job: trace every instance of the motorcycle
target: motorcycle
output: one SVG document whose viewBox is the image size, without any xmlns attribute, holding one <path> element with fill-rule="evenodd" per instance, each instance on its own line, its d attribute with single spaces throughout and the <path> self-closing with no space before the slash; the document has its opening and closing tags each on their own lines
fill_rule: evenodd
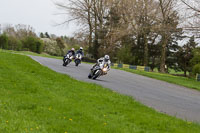
<svg viewBox="0 0 200 133">
<path fill-rule="evenodd" d="M 75 66 L 78 66 L 81 62 L 82 56 L 79 52 L 78 55 L 77 53 L 74 61 L 75 63 Z"/>
<path fill-rule="evenodd" d="M 64 55 L 63 62 L 63 66 L 66 66 L 72 61 L 73 57 L 72 53 L 67 54 L 65 57 Z"/>
<path fill-rule="evenodd" d="M 91 71 L 88 76 L 89 79 L 94 79 L 94 80 L 99 77 L 107 74 L 109 70 L 109 67 L 107 63 L 103 63 L 105 64 L 100 64 L 98 67 L 98 65 L 94 67 Z"/>
</svg>

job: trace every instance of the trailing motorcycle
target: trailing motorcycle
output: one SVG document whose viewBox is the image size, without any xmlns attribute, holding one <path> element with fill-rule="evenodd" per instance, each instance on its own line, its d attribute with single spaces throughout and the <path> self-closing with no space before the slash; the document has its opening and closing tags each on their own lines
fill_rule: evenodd
<svg viewBox="0 0 200 133">
<path fill-rule="evenodd" d="M 96 65 L 93 69 L 92 68 L 88 76 L 89 79 L 94 79 L 94 80 L 99 77 L 107 74 L 109 70 L 109 67 L 107 63 L 103 63 L 105 64 Z"/>
<path fill-rule="evenodd" d="M 67 54 L 65 57 L 64 55 L 63 62 L 63 66 L 66 66 L 72 61 L 73 57 L 72 53 Z"/>
<path fill-rule="evenodd" d="M 78 66 L 81 62 L 82 56 L 79 52 L 78 55 L 77 53 L 74 61 L 75 63 L 75 66 Z"/>
</svg>

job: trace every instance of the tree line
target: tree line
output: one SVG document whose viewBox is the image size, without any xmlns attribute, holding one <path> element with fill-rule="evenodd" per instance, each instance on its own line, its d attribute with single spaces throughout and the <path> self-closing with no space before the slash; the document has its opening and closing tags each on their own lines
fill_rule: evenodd
<svg viewBox="0 0 200 133">
<path fill-rule="evenodd" d="M 0 48 L 2 49 L 15 50 L 19 51 L 23 50 L 26 51 L 30 51 L 38 53 L 41 53 L 43 50 L 43 46 L 44 46 L 43 42 L 39 39 L 35 33 L 33 28 L 31 26 L 23 25 L 19 25 L 21 24 L 15 26 L 7 25 L 3 30 L 3 32 L 0 36 Z"/>
<path fill-rule="evenodd" d="M 161 73 L 168 72 L 169 68 L 172 68 L 176 70 L 182 70 L 185 72 L 192 72 L 193 67 L 198 63 L 191 63 L 195 55 L 196 55 L 194 51 L 198 51 L 198 46 L 195 41 L 195 36 L 189 36 L 185 34 L 185 30 L 183 26 L 181 27 L 183 19 L 177 9 L 181 2 L 184 5 L 188 6 L 187 1 L 167 0 L 69 0 L 66 2 L 58 2 L 54 4 L 62 11 L 60 15 L 68 14 L 68 19 L 64 20 L 61 24 L 67 24 L 72 21 L 76 21 L 81 27 L 80 34 L 83 36 L 88 47 L 88 52 L 97 59 L 105 54 L 109 53 L 113 62 L 124 63 L 138 65 L 150 66 L 152 70 L 157 67 Z M 188 41 L 181 45 L 178 45 L 180 41 L 187 38 Z M 191 17 L 195 17 L 197 11 L 193 11 L 195 15 Z"/>
<path fill-rule="evenodd" d="M 14 26 L 13 26 L 9 24 L 8 25 L 4 25 L 0 32 L 0 48 L 3 49 L 11 50 L 24 51 L 29 51 L 37 53 L 39 53 L 39 54 L 43 52 L 51 55 L 58 56 L 63 56 L 71 47 L 75 47 L 77 49 L 79 48 L 81 44 L 79 40 L 78 40 L 73 37 L 61 36 L 59 37 L 53 34 L 49 34 L 48 32 L 43 33 L 42 31 L 38 36 L 35 32 L 34 28 L 28 25 L 19 24 Z"/>
</svg>

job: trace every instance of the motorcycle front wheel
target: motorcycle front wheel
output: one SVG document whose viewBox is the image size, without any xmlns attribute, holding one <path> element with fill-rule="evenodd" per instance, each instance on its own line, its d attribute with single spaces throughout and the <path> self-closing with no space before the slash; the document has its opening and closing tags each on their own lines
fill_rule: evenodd
<svg viewBox="0 0 200 133">
<path fill-rule="evenodd" d="M 94 80 L 100 76 L 101 75 L 101 71 L 100 70 L 96 70 L 94 73 L 93 77 L 91 78 Z"/>
</svg>

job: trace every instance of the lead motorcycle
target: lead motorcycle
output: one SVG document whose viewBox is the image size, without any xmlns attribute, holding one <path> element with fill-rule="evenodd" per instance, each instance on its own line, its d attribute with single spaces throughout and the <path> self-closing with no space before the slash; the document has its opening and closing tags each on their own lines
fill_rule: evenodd
<svg viewBox="0 0 200 133">
<path fill-rule="evenodd" d="M 66 66 L 72 61 L 73 57 L 72 53 L 67 54 L 65 57 L 64 55 L 63 62 L 63 66 Z"/>
<path fill-rule="evenodd" d="M 79 52 L 78 55 L 77 53 L 74 61 L 75 63 L 75 66 L 78 66 L 81 62 L 82 56 Z"/>
<path fill-rule="evenodd" d="M 101 64 L 96 66 L 92 69 L 91 70 L 88 76 L 89 79 L 94 79 L 94 80 L 99 77 L 107 74 L 110 69 L 109 68 L 108 64 L 106 63 Z"/>
</svg>

